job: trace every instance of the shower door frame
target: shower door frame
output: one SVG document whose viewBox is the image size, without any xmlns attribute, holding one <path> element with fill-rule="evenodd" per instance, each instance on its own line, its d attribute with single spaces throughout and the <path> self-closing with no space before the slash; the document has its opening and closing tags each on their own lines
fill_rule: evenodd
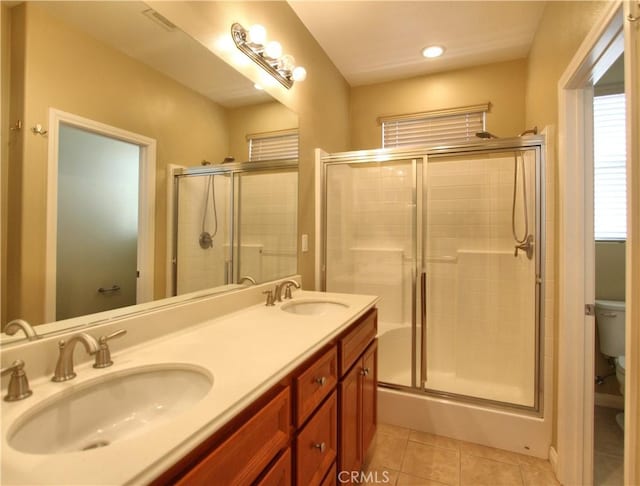
<svg viewBox="0 0 640 486">
<path fill-rule="evenodd" d="M 238 271 L 240 262 L 239 251 L 236 246 L 240 236 L 238 219 L 240 210 L 239 205 L 239 190 L 236 194 L 236 183 L 240 174 L 247 173 L 274 172 L 284 170 L 297 171 L 299 166 L 297 159 L 284 159 L 271 161 L 227 163 L 223 165 L 211 165 L 176 169 L 173 173 L 173 220 L 173 231 L 171 249 L 171 296 L 176 296 L 177 286 L 178 208 L 179 198 L 179 186 L 178 182 L 180 177 L 229 175 L 230 179 L 229 204 L 230 221 L 228 242 L 231 250 L 231 259 L 228 266 L 225 270 L 225 285 L 233 283 L 240 277 Z"/>
<path fill-rule="evenodd" d="M 525 136 L 521 137 L 427 147 L 416 147 L 355 151 L 331 154 L 324 154 L 320 157 L 322 202 L 320 219 L 322 239 L 320 274 L 321 290 L 326 291 L 327 245 L 327 171 L 330 166 L 340 164 L 387 163 L 412 160 L 414 165 L 421 163 L 421 168 L 414 168 L 414 176 L 421 169 L 422 180 L 414 186 L 415 208 L 416 249 L 415 268 L 413 272 L 412 294 L 412 386 L 407 386 L 380 382 L 379 386 L 405 392 L 504 410 L 509 410 L 537 417 L 543 417 L 544 403 L 544 356 L 545 278 L 546 240 L 544 219 L 545 209 L 545 136 Z M 417 315 L 424 310 L 417 294 L 424 266 L 423 255 L 423 246 L 426 239 L 426 225 L 422 222 L 426 211 L 425 190 L 429 159 L 448 156 L 503 152 L 508 152 L 535 150 L 535 226 L 536 230 L 535 239 L 535 348 L 534 405 L 530 406 L 492 400 L 453 393 L 425 389 L 422 385 L 417 383 L 416 375 L 422 371 L 422 361 L 426 361 L 426 339 L 417 344 Z M 420 367 L 417 370 L 417 350 L 419 344 L 422 351 Z"/>
</svg>

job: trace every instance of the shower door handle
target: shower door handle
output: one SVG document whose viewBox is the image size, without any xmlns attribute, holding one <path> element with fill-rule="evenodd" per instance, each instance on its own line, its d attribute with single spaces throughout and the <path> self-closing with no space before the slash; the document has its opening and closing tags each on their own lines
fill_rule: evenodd
<svg viewBox="0 0 640 486">
<path fill-rule="evenodd" d="M 426 290 L 427 283 L 426 278 L 426 272 L 422 271 L 420 279 L 420 289 L 421 329 L 420 358 L 421 362 L 420 369 L 420 388 L 424 388 L 427 377 L 427 354 L 426 337 L 427 327 Z"/>
</svg>

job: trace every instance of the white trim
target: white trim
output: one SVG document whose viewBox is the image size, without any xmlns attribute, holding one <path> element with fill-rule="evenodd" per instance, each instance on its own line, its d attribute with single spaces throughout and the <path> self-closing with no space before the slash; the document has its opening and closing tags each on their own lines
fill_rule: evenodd
<svg viewBox="0 0 640 486">
<path fill-rule="evenodd" d="M 552 445 L 549 449 L 549 461 L 551 465 L 552 469 L 552 470 L 557 477 L 558 461 L 558 454 L 556 450 Z"/>
<path fill-rule="evenodd" d="M 627 231 L 626 258 L 626 328 L 625 405 L 625 461 L 624 484 L 640 484 L 640 419 L 640 343 L 640 269 L 640 195 L 640 143 L 638 135 L 640 131 L 640 21 L 633 22 L 625 20 L 624 24 L 625 50 L 625 88 L 627 112 Z M 637 18 L 640 16 L 640 6 L 637 1 L 632 2 L 626 1 L 624 5 L 624 15 L 626 20 L 630 16 Z"/>
<path fill-rule="evenodd" d="M 322 290 L 323 275 L 322 262 L 324 249 L 322 232 L 323 226 L 323 217 L 324 217 L 322 204 L 324 199 L 322 192 L 324 188 L 323 173 L 323 167 L 322 158 L 328 155 L 328 153 L 317 147 L 314 152 L 315 160 L 315 222 L 314 231 L 315 231 L 314 266 L 315 270 L 314 275 L 314 290 Z"/>
<path fill-rule="evenodd" d="M 49 114 L 47 191 L 45 286 L 45 300 L 44 304 L 45 322 L 52 322 L 56 320 L 56 266 L 57 244 L 57 202 L 59 135 L 60 123 L 63 123 L 141 146 L 140 147 L 140 168 L 138 252 L 138 269 L 141 277 L 137 279 L 136 303 L 152 301 L 154 297 L 155 199 L 156 144 L 154 139 L 56 109 L 50 107 Z"/>
<path fill-rule="evenodd" d="M 165 297 L 173 297 L 173 262 L 173 257 L 175 248 L 174 233 L 176 223 L 174 209 L 175 202 L 174 181 L 174 174 L 176 170 L 183 169 L 187 166 L 175 164 L 168 164 L 166 170 L 167 177 L 166 184 L 166 211 L 167 215 L 166 222 L 166 250 Z"/>
<path fill-rule="evenodd" d="M 593 444 L 593 404 L 594 318 L 584 316 L 584 304 L 593 303 L 592 268 L 587 269 L 593 256 L 591 241 L 593 234 L 592 222 L 587 210 L 592 200 L 592 177 L 588 173 L 592 163 L 592 150 L 585 149 L 592 146 L 592 133 L 586 120 L 590 113 L 589 102 L 592 98 L 591 81 L 612 63 L 622 50 L 620 31 L 622 27 L 621 2 L 612 2 L 584 40 L 558 83 L 559 113 L 559 252 L 558 256 L 559 282 L 558 316 L 559 320 L 558 391 L 558 478 L 562 484 L 592 484 Z"/>
</svg>

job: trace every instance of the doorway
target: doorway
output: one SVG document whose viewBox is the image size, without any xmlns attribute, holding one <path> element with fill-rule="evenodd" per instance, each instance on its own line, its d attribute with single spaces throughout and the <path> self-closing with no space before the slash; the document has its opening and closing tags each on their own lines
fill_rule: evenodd
<svg viewBox="0 0 640 486">
<path fill-rule="evenodd" d="M 153 238 L 155 162 L 155 141 L 151 139 L 57 110 L 50 111 L 48 191 L 46 321 L 61 320 L 136 304 L 153 299 Z"/>
<path fill-rule="evenodd" d="M 637 381 L 640 335 L 637 325 L 640 282 L 637 259 L 639 254 L 640 216 L 637 211 L 640 186 L 638 175 L 639 144 L 636 135 L 639 129 L 638 108 L 640 67 L 638 61 L 638 6 L 632 2 L 614 2 L 586 38 L 561 78 L 558 86 L 560 131 L 559 190 L 560 197 L 559 246 L 559 326 L 557 474 L 563 484 L 594 484 L 594 368 L 596 353 L 596 294 L 594 218 L 593 212 L 594 190 L 594 136 L 593 115 L 594 85 L 624 51 L 624 68 L 626 112 L 626 212 L 627 231 L 625 261 L 625 359 L 626 365 L 624 439 L 624 484 L 640 484 L 640 469 L 637 461 L 640 433 L 639 421 L 628 419 L 639 415 L 639 401 Z"/>
</svg>

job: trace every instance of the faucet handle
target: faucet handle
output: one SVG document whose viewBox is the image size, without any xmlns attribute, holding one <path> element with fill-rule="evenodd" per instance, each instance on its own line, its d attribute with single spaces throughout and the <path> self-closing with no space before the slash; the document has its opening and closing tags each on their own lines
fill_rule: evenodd
<svg viewBox="0 0 640 486">
<path fill-rule="evenodd" d="M 3 375 L 11 373 L 11 378 L 8 387 L 7 394 L 4 398 L 5 401 L 17 401 L 28 397 L 32 394 L 24 368 L 25 363 L 21 360 L 16 360 L 9 366 L 0 370 L 0 374 Z"/>
<path fill-rule="evenodd" d="M 275 304 L 275 300 L 274 295 L 272 290 L 265 290 L 267 291 L 263 291 L 262 293 L 267 295 L 266 304 L 264 305 L 269 306 L 274 306 Z"/>
<path fill-rule="evenodd" d="M 104 335 L 99 338 L 99 349 L 98 349 L 93 367 L 96 368 L 105 368 L 113 365 L 113 361 L 111 359 L 111 355 L 109 347 L 107 341 L 123 335 L 127 332 L 125 329 L 120 329 L 108 335 Z"/>
</svg>

